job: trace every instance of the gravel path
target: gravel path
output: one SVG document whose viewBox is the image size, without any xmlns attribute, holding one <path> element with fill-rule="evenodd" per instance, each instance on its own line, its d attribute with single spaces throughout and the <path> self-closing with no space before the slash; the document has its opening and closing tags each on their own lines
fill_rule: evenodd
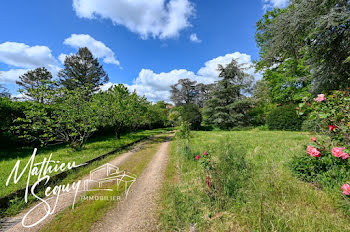
<svg viewBox="0 0 350 232">
<path fill-rule="evenodd" d="M 75 195 L 75 191 L 71 191 L 70 193 L 63 195 L 59 198 L 55 212 L 47 217 L 44 221 L 35 226 L 30 228 L 26 228 L 22 226 L 22 219 L 32 207 L 26 210 L 14 217 L 6 218 L 1 221 L 1 226 L 0 231 L 16 232 L 20 231 L 31 232 L 38 231 L 44 225 L 49 222 L 60 212 L 68 207 L 72 205 Z M 108 162 L 113 165 L 119 166 L 135 153 L 144 147 L 144 145 L 152 139 L 150 139 L 136 145 L 133 149 L 125 153 L 119 155 L 113 160 Z M 30 214 L 30 219 L 26 220 L 26 224 L 31 224 L 41 218 L 46 214 L 46 211 L 43 204 Z M 80 187 L 76 199 L 79 200 L 79 198 L 84 192 L 82 191 L 84 187 L 84 180 L 89 179 L 89 175 L 85 175 L 82 179 Z M 49 203 L 52 209 L 57 198 L 46 199 L 48 198 L 44 199 Z M 94 177 L 101 178 L 105 177 L 105 173 L 99 173 Z"/>
<path fill-rule="evenodd" d="M 117 206 L 108 212 L 102 220 L 94 224 L 90 231 L 94 232 L 99 232 L 112 231 L 116 232 L 139 231 L 157 231 L 157 214 L 158 204 L 160 197 L 160 192 L 168 160 L 169 144 L 170 144 L 169 139 L 165 142 L 163 142 L 149 164 L 137 179 L 132 188 L 132 191 L 129 193 L 127 198 L 119 202 Z"/>
</svg>

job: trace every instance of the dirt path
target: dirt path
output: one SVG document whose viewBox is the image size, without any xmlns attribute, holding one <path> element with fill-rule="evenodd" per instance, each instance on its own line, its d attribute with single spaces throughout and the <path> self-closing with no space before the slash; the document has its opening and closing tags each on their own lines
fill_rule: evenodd
<svg viewBox="0 0 350 232">
<path fill-rule="evenodd" d="M 91 231 L 96 232 L 115 231 L 113 232 L 142 231 L 157 231 L 157 217 L 156 219 L 158 201 L 160 198 L 160 191 L 168 160 L 169 144 L 171 142 L 167 141 L 162 143 L 155 155 L 153 157 L 149 164 L 143 172 L 137 179 L 137 180 L 132 188 L 132 192 L 128 194 L 128 197 L 122 201 L 118 203 L 117 207 L 109 211 L 103 219 L 92 226 Z"/>
<path fill-rule="evenodd" d="M 19 231 L 32 232 L 37 231 L 41 228 L 47 223 L 48 223 L 60 212 L 73 204 L 75 195 L 75 191 L 71 191 L 70 193 L 61 196 L 58 201 L 55 211 L 52 215 L 50 215 L 43 221 L 37 225 L 33 227 L 29 228 L 24 228 L 22 225 L 22 219 L 32 207 L 26 210 L 14 217 L 6 218 L 1 224 L 2 228 L 0 228 L 0 231 L 16 232 Z M 153 139 L 149 139 L 145 141 L 138 144 L 131 150 L 125 153 L 119 155 L 114 159 L 108 162 L 113 165 L 119 166 L 125 162 L 129 158 L 138 151 L 142 149 L 145 145 Z M 31 224 L 37 221 L 41 218 L 46 214 L 46 210 L 43 203 L 36 210 L 32 212 L 28 220 L 26 220 L 26 224 Z M 85 180 L 89 179 L 90 175 L 85 175 L 81 180 L 81 184 L 76 199 L 78 200 L 83 193 L 84 184 L 83 184 Z M 47 198 L 45 199 L 53 209 L 56 201 L 56 198 L 49 199 Z M 97 173 L 96 178 L 102 178 L 107 175 L 104 173 Z M 158 137 L 159 135 L 154 137 Z"/>
</svg>

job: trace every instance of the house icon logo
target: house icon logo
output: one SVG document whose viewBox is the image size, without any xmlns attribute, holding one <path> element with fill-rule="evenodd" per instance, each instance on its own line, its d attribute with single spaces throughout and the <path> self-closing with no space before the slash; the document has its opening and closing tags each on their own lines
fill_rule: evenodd
<svg viewBox="0 0 350 232">
<path fill-rule="evenodd" d="M 97 191 L 99 190 L 112 191 L 114 190 L 109 188 L 105 188 L 107 184 L 112 183 L 116 183 L 118 189 L 121 185 L 124 186 L 126 197 L 132 185 L 136 180 L 136 176 L 131 174 L 130 175 L 128 174 L 124 171 L 122 171 L 117 167 L 109 163 L 107 163 L 103 165 L 91 171 L 90 170 L 90 174 L 89 179 L 84 181 L 84 191 Z"/>
</svg>

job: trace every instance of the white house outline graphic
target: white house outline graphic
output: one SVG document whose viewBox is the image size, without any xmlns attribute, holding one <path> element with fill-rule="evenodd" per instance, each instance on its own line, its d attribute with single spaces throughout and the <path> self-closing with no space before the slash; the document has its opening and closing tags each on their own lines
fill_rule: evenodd
<svg viewBox="0 0 350 232">
<path fill-rule="evenodd" d="M 117 167 L 109 163 L 107 163 L 97 168 L 92 170 L 90 173 L 89 179 L 84 181 L 84 191 L 96 191 L 98 190 L 113 191 L 113 189 L 101 189 L 101 188 L 104 183 L 114 182 L 118 183 L 117 184 L 118 189 L 120 185 L 123 181 L 125 184 L 125 189 L 126 197 L 132 184 L 136 181 L 136 177 L 134 176 L 129 175 L 124 171 L 119 171 L 121 170 Z M 94 178 L 94 174 L 98 172 L 103 171 L 104 168 L 106 170 L 106 174 L 104 178 Z M 98 184 L 98 188 L 96 188 L 94 184 Z M 94 187 L 91 187 L 90 185 L 91 183 Z"/>
</svg>

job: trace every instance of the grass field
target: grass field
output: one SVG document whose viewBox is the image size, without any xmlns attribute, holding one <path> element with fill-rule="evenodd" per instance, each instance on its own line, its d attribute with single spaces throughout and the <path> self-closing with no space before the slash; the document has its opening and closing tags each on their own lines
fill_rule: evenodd
<svg viewBox="0 0 350 232">
<path fill-rule="evenodd" d="M 212 154 L 214 163 L 226 160 L 231 165 L 225 167 L 225 163 L 217 166 L 222 168 L 221 176 L 231 179 L 227 181 L 237 189 L 228 194 L 214 200 L 208 197 L 204 171 L 195 159 L 187 159 L 181 151 L 180 145 L 173 141 L 169 166 L 166 175 L 166 180 L 163 191 L 162 211 L 160 217 L 164 231 L 176 231 L 189 230 L 190 226 L 194 227 L 199 231 L 350 231 L 349 216 L 340 208 L 338 203 L 342 200 L 341 192 L 332 194 L 321 190 L 311 184 L 300 181 L 292 173 L 288 164 L 294 155 L 305 155 L 305 146 L 309 143 L 310 135 L 306 133 L 294 132 L 250 131 L 224 132 L 216 131 L 214 132 L 194 132 L 190 144 L 193 157 L 206 151 Z M 236 156 L 245 158 L 246 165 L 236 165 L 234 160 Z"/>
</svg>

